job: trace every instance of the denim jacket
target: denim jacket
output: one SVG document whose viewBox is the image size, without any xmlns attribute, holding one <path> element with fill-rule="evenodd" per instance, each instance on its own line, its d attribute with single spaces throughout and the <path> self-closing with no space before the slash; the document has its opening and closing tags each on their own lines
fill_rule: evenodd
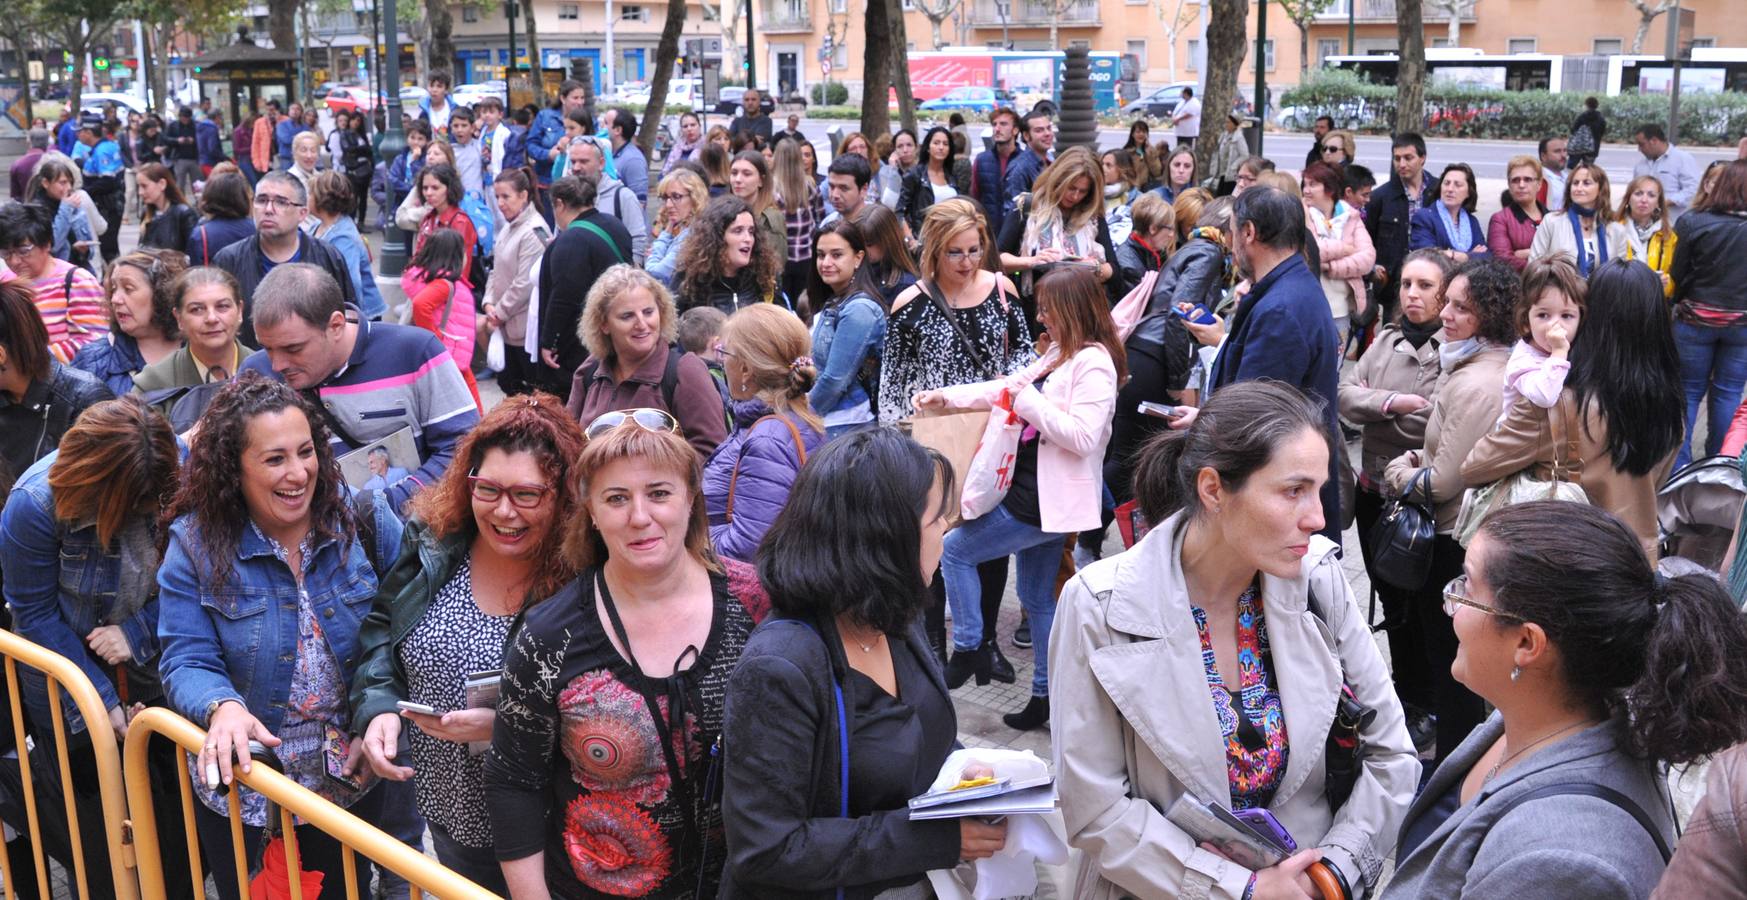
<svg viewBox="0 0 1747 900">
<path fill-rule="evenodd" d="M 867 407 L 871 415 L 863 421 L 873 421 L 869 395 L 859 376 L 867 359 L 871 356 L 877 361 L 883 347 L 887 316 L 876 301 L 864 294 L 857 294 L 820 312 L 814 325 L 813 350 L 819 373 L 815 384 L 809 393 L 809 402 L 816 412 L 830 421 L 831 413 Z"/>
<path fill-rule="evenodd" d="M 271 732 L 280 731 L 287 708 L 299 634 L 297 586 L 292 573 L 255 529 L 242 529 L 229 577 L 219 587 L 212 584 L 197 556 L 200 543 L 197 524 L 189 514 L 174 521 L 159 572 L 159 628 L 162 678 L 171 707 L 205 728 L 218 702 L 238 700 Z M 362 544 L 330 538 L 314 545 L 304 585 L 344 679 L 350 683 L 360 658 L 359 628 L 376 594 L 378 580 Z M 375 498 L 377 558 L 387 563 L 398 552 L 403 526 L 379 491 Z"/>
<path fill-rule="evenodd" d="M 29 468 L 14 487 L 0 516 L 0 567 L 5 571 L 4 597 L 14 616 L 15 632 L 76 663 L 93 684 L 108 709 L 122 705 L 114 681 L 116 671 L 88 649 L 84 637 L 109 622 L 108 616 L 116 601 L 121 561 L 119 549 L 105 550 L 99 542 L 95 522 L 62 523 L 56 517 L 48 475 L 59 451 L 48 454 Z M 119 624 L 133 653 L 131 664 L 147 670 L 159 654 L 157 601 L 154 597 Z M 45 682 L 38 670 L 20 666 L 26 708 L 39 724 L 51 721 Z M 77 733 L 85 728 L 69 695 L 61 692 L 69 730 Z"/>
</svg>

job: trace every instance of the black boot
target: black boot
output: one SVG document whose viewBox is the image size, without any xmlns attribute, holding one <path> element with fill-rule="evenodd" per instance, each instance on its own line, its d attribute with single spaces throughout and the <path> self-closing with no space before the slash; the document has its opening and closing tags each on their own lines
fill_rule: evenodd
<svg viewBox="0 0 1747 900">
<path fill-rule="evenodd" d="M 991 665 L 988 642 L 973 650 L 966 651 L 955 648 L 946 666 L 945 679 L 949 689 L 956 689 L 961 686 L 974 675 L 978 686 L 988 685 L 991 677 Z"/>
<path fill-rule="evenodd" d="M 1011 728 L 1022 731 L 1026 731 L 1048 726 L 1050 717 L 1050 702 L 1047 696 L 1033 695 L 1025 707 L 1017 713 L 1010 713 L 1003 716 L 1004 723 Z"/>
<path fill-rule="evenodd" d="M 983 645 L 988 649 L 990 658 L 990 677 L 995 681 L 1005 684 L 1013 684 L 1016 679 L 1016 673 L 1013 666 L 1000 650 L 996 641 L 990 640 Z"/>
</svg>

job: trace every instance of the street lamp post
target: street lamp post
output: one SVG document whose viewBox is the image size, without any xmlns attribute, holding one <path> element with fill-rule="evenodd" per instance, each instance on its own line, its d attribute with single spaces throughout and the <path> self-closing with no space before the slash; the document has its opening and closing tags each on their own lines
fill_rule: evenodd
<svg viewBox="0 0 1747 900">
<path fill-rule="evenodd" d="M 381 158 L 392 163 L 407 147 L 402 121 L 403 114 L 399 86 L 400 58 L 398 42 L 397 0 L 381 0 L 383 11 L 383 39 L 385 47 L 383 97 L 385 109 L 383 137 L 378 149 Z M 397 278 L 404 269 L 408 258 L 407 233 L 395 226 L 393 213 L 400 200 L 392 184 L 387 184 L 385 192 L 386 202 L 384 210 L 386 222 L 382 246 L 381 275 Z"/>
<path fill-rule="evenodd" d="M 515 22 L 517 15 L 519 0 L 505 0 L 506 16 L 508 20 L 509 53 L 507 66 L 505 72 L 505 92 L 506 107 L 509 94 L 509 86 L 510 74 L 516 70 L 517 53 L 515 29 Z"/>
<path fill-rule="evenodd" d="M 1257 29 L 1255 67 L 1255 94 L 1254 111 L 1257 118 L 1255 152 L 1258 156 L 1263 155 L 1263 144 L 1265 129 L 1267 98 L 1266 63 L 1268 0 L 1259 0 L 1257 7 Z"/>
</svg>

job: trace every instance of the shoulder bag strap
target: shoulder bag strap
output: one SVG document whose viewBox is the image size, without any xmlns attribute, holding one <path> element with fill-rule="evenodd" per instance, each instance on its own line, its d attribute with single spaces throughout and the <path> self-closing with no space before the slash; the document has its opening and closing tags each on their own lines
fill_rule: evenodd
<svg viewBox="0 0 1747 900">
<path fill-rule="evenodd" d="M 626 262 L 618 246 L 611 236 L 597 224 L 584 220 L 579 219 L 572 223 L 572 227 L 581 227 L 599 237 L 608 247 L 614 256 L 621 264 Z"/>
<path fill-rule="evenodd" d="M 446 336 L 446 330 L 451 314 L 455 289 L 455 281 L 449 281 L 447 293 L 443 312 L 440 320 L 438 329 L 440 337 Z"/>
<path fill-rule="evenodd" d="M 1612 788 L 1588 782 L 1569 782 L 1543 786 L 1513 798 L 1497 815 L 1501 818 L 1522 804 L 1547 797 L 1572 795 L 1593 797 L 1605 801 L 1630 815 L 1648 833 L 1665 863 L 1672 859 L 1672 851 L 1668 843 L 1644 810 L 1631 798 Z"/>
<path fill-rule="evenodd" d="M 839 731 L 839 776 L 840 782 L 839 817 L 849 818 L 849 764 L 850 758 L 847 713 L 842 682 L 833 675 L 832 684 L 835 701 L 835 710 Z M 774 618 L 766 620 L 774 624 L 792 623 L 811 630 L 826 644 L 825 651 L 828 667 L 830 663 L 830 647 L 823 634 L 809 622 L 803 620 Z M 846 892 L 840 886 L 835 893 L 836 900 L 843 900 Z"/>
<path fill-rule="evenodd" d="M 748 433 L 764 421 L 775 419 L 781 422 L 788 428 L 797 451 L 800 464 L 805 465 L 807 455 L 803 441 L 796 426 L 786 417 L 773 413 L 756 420 L 748 429 Z M 730 478 L 725 514 L 727 522 L 732 522 L 735 493 L 739 469 L 738 459 Z"/>
<path fill-rule="evenodd" d="M 921 280 L 919 284 L 956 334 L 972 362 L 989 377 L 998 377 L 998 373 L 992 373 L 990 361 L 974 343 L 958 319 L 955 311 L 946 301 L 943 294 L 932 280 Z"/>
</svg>

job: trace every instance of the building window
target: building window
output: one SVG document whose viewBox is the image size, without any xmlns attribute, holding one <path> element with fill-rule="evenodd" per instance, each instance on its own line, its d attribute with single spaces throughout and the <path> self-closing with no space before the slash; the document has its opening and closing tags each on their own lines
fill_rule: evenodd
<svg viewBox="0 0 1747 900">
<path fill-rule="evenodd" d="M 1538 38 L 1511 38 L 1507 40 L 1507 53 L 1513 54 L 1524 53 L 1536 53 L 1538 46 Z"/>
<path fill-rule="evenodd" d="M 1275 40 L 1270 38 L 1265 42 L 1264 49 L 1264 63 L 1267 71 L 1274 70 L 1276 61 L 1275 54 Z M 1254 42 L 1247 42 L 1246 52 L 1254 49 Z M 1251 70 L 1254 68 L 1253 61 L 1251 61 Z"/>
<path fill-rule="evenodd" d="M 576 3 L 559 3 L 558 19 L 563 20 L 578 20 L 580 17 L 580 4 Z"/>
<path fill-rule="evenodd" d="M 838 43 L 833 46 L 832 63 L 834 69 L 840 72 L 847 69 L 849 60 L 847 45 L 843 43 Z"/>
<path fill-rule="evenodd" d="M 902 5 L 902 9 L 907 12 L 917 10 L 913 0 L 903 0 Z"/>
<path fill-rule="evenodd" d="M 629 5 L 622 8 L 622 20 L 629 22 L 648 22 L 647 8 L 640 5 Z"/>
<path fill-rule="evenodd" d="M 1592 41 L 1592 54 L 1600 56 L 1620 55 L 1623 51 L 1623 40 L 1618 38 L 1597 38 Z"/>
<path fill-rule="evenodd" d="M 1716 38 L 1712 37 L 1706 37 L 1704 38 L 1695 38 L 1690 42 L 1689 49 L 1703 48 L 1708 49 L 1716 47 Z"/>
<path fill-rule="evenodd" d="M 1149 67 L 1147 52 L 1147 41 L 1143 39 L 1131 39 L 1126 42 L 1126 52 L 1136 60 L 1136 66 L 1143 71 Z"/>
<path fill-rule="evenodd" d="M 1090 49 L 1090 41 L 1083 39 L 1078 39 L 1069 41 L 1069 47 L 1071 48 Z"/>
<path fill-rule="evenodd" d="M 1434 49 L 1443 49 L 1450 48 L 1452 45 L 1447 37 L 1433 38 L 1430 47 Z"/>
<path fill-rule="evenodd" d="M 1186 71 L 1199 71 L 1200 45 L 1199 39 L 1189 39 L 1186 43 L 1186 48 L 1187 60 L 1185 66 Z"/>
<path fill-rule="evenodd" d="M 835 14 L 847 14 L 847 0 L 831 0 L 830 7 L 830 11 Z"/>
<path fill-rule="evenodd" d="M 462 6 L 462 21 L 465 23 L 475 23 L 479 21 L 478 8 L 470 4 Z"/>
<path fill-rule="evenodd" d="M 1327 58 L 1341 55 L 1341 41 L 1337 39 L 1318 39 L 1316 49 L 1316 61 L 1318 65 L 1323 64 Z"/>
</svg>

